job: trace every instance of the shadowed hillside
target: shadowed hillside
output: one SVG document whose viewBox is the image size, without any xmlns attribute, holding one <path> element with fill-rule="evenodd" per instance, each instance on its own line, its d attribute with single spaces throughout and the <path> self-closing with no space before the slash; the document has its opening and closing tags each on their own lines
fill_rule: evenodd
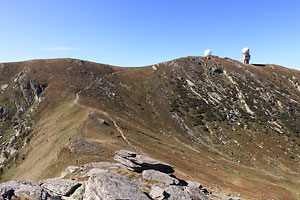
<svg viewBox="0 0 300 200">
<path fill-rule="evenodd" d="M 178 178 L 200 181 L 204 186 L 212 191 L 227 193 L 246 199 L 299 199 L 300 176 L 300 71 L 273 65 L 245 65 L 235 60 L 216 58 L 209 60 L 202 57 L 186 57 L 155 65 L 136 68 L 117 67 L 80 60 L 70 59 L 36 60 L 14 63 L 0 63 L 0 84 L 1 88 L 0 99 L 1 180 L 31 179 L 36 180 L 60 175 L 68 165 L 80 166 L 88 162 L 103 161 L 111 161 L 116 150 L 127 149 L 147 155 L 173 165 Z"/>
</svg>

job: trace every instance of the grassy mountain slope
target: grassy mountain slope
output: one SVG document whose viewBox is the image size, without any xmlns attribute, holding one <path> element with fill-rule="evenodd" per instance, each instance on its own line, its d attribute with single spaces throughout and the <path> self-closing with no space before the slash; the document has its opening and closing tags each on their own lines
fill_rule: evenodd
<svg viewBox="0 0 300 200">
<path fill-rule="evenodd" d="M 79 60 L 69 59 L 37 60 L 15 63 L 3 63 L 0 68 L 0 85 L 2 89 L 0 95 L 0 116 L 2 160 L 2 181 L 13 179 L 38 179 L 57 176 L 69 165 L 81 165 L 86 162 L 99 161 L 111 161 L 115 150 L 122 149 L 137 151 L 175 166 L 178 177 L 196 180 L 215 191 L 229 192 L 247 199 L 297 199 L 300 178 L 299 174 L 300 150 L 300 72 L 279 66 L 273 65 L 256 66 L 248 65 L 229 59 L 214 58 L 210 60 L 200 57 L 187 57 L 155 65 L 137 68 L 116 67 Z"/>
</svg>

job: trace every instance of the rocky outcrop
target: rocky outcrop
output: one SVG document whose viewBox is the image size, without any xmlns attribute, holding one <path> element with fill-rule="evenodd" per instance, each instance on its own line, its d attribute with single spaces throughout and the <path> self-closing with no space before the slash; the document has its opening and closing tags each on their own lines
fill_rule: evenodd
<svg viewBox="0 0 300 200">
<path fill-rule="evenodd" d="M 19 73 L 14 80 L 12 87 L 7 84 L 1 85 L 0 93 L 4 92 L 8 87 L 10 94 L 10 103 L 17 109 L 12 109 L 8 106 L 10 110 L 6 108 L 0 107 L 0 122 L 6 123 L 1 127 L 9 127 L 13 126 L 14 131 L 2 139 L 0 147 L 0 164 L 2 168 L 6 164 L 5 162 L 9 160 L 18 153 L 21 149 L 25 147 L 30 140 L 31 139 L 27 139 L 32 136 L 33 132 L 31 127 L 33 125 L 31 117 L 31 113 L 37 108 L 38 103 L 42 100 L 44 96 L 43 91 L 47 87 L 48 83 L 40 83 L 36 80 L 33 80 L 31 76 L 32 74 L 37 73 L 35 69 L 29 67 L 25 70 Z M 10 132 L 10 130 L 1 130 L 4 131 Z M 10 116 L 14 116 L 13 118 Z"/>
<path fill-rule="evenodd" d="M 19 199 L 17 198 L 26 199 L 43 200 L 47 200 L 52 199 L 50 195 L 41 187 L 35 182 L 31 181 L 11 181 L 4 183 L 0 184 L 0 199 Z"/>
<path fill-rule="evenodd" d="M 165 188 L 164 189 L 166 195 L 165 198 L 172 200 L 176 200 L 180 199 L 183 200 L 192 200 L 193 197 L 191 196 L 186 192 L 180 188 L 175 186 L 169 186 Z"/>
<path fill-rule="evenodd" d="M 181 180 L 172 175 L 161 172 L 161 168 L 156 167 L 163 165 L 163 169 L 174 169 L 170 165 L 136 153 L 124 150 L 116 151 L 116 157 L 130 154 L 135 155 L 136 161 L 134 162 L 141 165 L 143 170 L 140 174 L 141 170 L 133 171 L 131 167 L 124 165 L 124 160 L 120 159 L 123 163 L 96 162 L 86 164 L 80 167 L 72 166 L 68 167 L 61 177 L 42 180 L 38 183 L 30 181 L 12 181 L 0 184 L 0 199 L 13 199 L 17 198 L 24 199 L 44 200 L 53 199 L 76 199 L 81 200 L 88 199 L 111 200 L 123 199 L 138 200 L 160 200 L 164 199 L 175 200 L 207 200 L 206 194 L 201 191 L 202 186 L 197 182 Z M 169 173 L 171 170 L 165 170 Z M 146 170 L 144 166 L 148 166 Z"/>
<path fill-rule="evenodd" d="M 30 70 L 26 70 L 25 72 L 21 72 L 15 80 L 16 84 L 20 85 L 20 89 L 22 92 L 27 104 L 27 107 L 31 105 L 33 102 L 33 100 L 37 101 L 41 101 L 43 97 L 42 94 L 42 93 L 47 86 L 48 85 L 47 83 L 43 83 L 41 84 L 35 80 L 29 80 L 31 79 L 27 76 L 30 74 L 35 73 L 34 71 Z"/>
<path fill-rule="evenodd" d="M 49 179 L 41 180 L 39 183 L 40 186 L 50 194 L 56 196 L 69 196 L 74 193 L 76 189 L 80 187 L 83 184 L 79 182 L 74 180 L 57 178 L 53 178 Z"/>
<path fill-rule="evenodd" d="M 142 172 L 142 176 L 144 180 L 150 181 L 154 181 L 163 183 L 169 185 L 177 185 L 179 184 L 179 180 L 170 176 L 170 175 L 163 173 L 159 171 L 153 170 L 145 170 Z"/>
<path fill-rule="evenodd" d="M 195 198 L 198 199 L 203 200 L 207 200 L 207 198 L 204 193 L 199 187 L 194 187 L 189 185 L 185 187 L 184 186 L 184 190 L 189 194 Z"/>
<path fill-rule="evenodd" d="M 91 176 L 86 185 L 86 190 L 84 195 L 84 199 L 103 199 L 107 200 L 126 199 L 149 200 L 146 194 L 138 189 L 143 184 L 137 180 L 131 179 L 125 176 L 114 174 L 101 172 Z"/>
<path fill-rule="evenodd" d="M 130 170 L 137 172 L 141 172 L 148 169 L 152 169 L 166 173 L 173 173 L 174 171 L 173 166 L 170 165 L 154 159 L 143 155 L 137 154 L 137 153 L 125 150 L 120 150 L 118 151 L 117 151 L 115 156 L 114 159 L 115 160 L 119 162 Z"/>
<path fill-rule="evenodd" d="M 38 82 L 34 80 L 31 80 L 30 83 L 30 85 L 33 91 L 35 97 L 35 101 L 36 100 L 38 101 L 41 94 L 43 90 L 42 89 L 40 85 L 41 84 L 36 83 Z"/>
<path fill-rule="evenodd" d="M 150 192 L 149 194 L 152 198 L 156 200 L 170 199 L 177 200 L 175 199 L 190 200 L 195 200 L 193 199 L 202 200 L 206 200 L 208 199 L 204 193 L 203 193 L 199 187 L 195 187 L 194 185 L 189 185 L 181 187 L 180 187 L 173 185 L 165 185 L 157 184 L 152 187 Z"/>
</svg>

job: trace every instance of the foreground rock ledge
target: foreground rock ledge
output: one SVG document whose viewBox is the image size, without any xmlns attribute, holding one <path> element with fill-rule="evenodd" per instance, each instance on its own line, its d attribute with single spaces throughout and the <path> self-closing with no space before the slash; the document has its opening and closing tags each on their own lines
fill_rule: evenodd
<svg viewBox="0 0 300 200">
<path fill-rule="evenodd" d="M 58 178 L 54 178 L 41 180 L 37 183 L 32 181 L 11 181 L 0 184 L 0 200 L 5 199 L 21 199 L 44 200 L 59 200 L 63 199 L 70 200 L 160 200 L 166 199 L 171 200 L 208 200 L 207 195 L 211 194 L 197 182 L 191 181 L 180 180 L 170 173 L 174 172 L 173 167 L 167 164 L 137 153 L 125 150 L 118 150 L 114 159 L 120 163 L 98 162 L 89 163 L 79 167 L 73 166 L 69 166 L 63 174 Z M 232 196 L 231 199 L 237 199 Z"/>
<path fill-rule="evenodd" d="M 118 151 L 117 151 L 115 156 L 114 159 L 115 160 L 125 166 L 130 170 L 137 172 L 141 172 L 144 170 L 151 169 L 162 172 L 167 173 L 173 173 L 174 171 L 173 166 L 167 164 L 149 157 L 138 154 L 137 153 L 125 150 L 120 150 Z"/>
</svg>

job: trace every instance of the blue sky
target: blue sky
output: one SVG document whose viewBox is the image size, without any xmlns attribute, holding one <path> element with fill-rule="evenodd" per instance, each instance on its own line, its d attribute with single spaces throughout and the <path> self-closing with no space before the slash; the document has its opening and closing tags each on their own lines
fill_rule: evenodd
<svg viewBox="0 0 300 200">
<path fill-rule="evenodd" d="M 246 46 L 250 48 L 252 57 L 251 63 L 270 63 L 282 65 L 291 68 L 300 69 L 299 49 L 300 41 L 300 0 L 250 0 L 246 1 L 236 0 L 135 0 L 17 0 L 0 0 L 0 62 L 5 62 L 44 58 L 69 57 L 122 66 L 144 66 L 181 57 L 203 55 L 204 49 L 212 49 L 213 54 L 223 57 L 228 57 L 239 60 L 241 56 L 241 49 Z"/>
</svg>

